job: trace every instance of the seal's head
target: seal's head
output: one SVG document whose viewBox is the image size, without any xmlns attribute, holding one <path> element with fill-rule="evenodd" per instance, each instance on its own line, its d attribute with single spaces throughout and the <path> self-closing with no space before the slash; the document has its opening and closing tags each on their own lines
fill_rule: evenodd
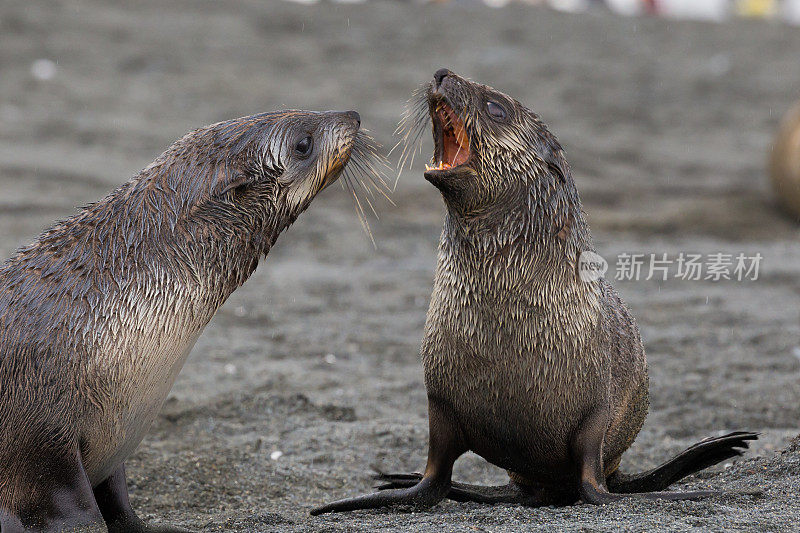
<svg viewBox="0 0 800 533">
<path fill-rule="evenodd" d="M 338 179 L 353 154 L 362 155 L 363 150 L 369 146 L 369 139 L 360 129 L 360 115 L 356 112 L 317 112 L 292 110 L 256 115 L 214 125 L 209 128 L 215 142 L 222 145 L 233 171 L 217 183 L 211 183 L 212 191 L 223 195 L 233 192 L 241 193 L 250 188 L 267 185 L 261 188 L 270 193 L 262 199 L 277 205 L 290 216 L 294 217 L 307 208 L 316 194 Z"/>
<path fill-rule="evenodd" d="M 413 141 L 418 127 L 430 118 L 433 127 L 434 153 L 424 177 L 441 191 L 449 208 L 458 215 L 469 216 L 504 209 L 510 204 L 509 200 L 527 195 L 535 182 L 552 181 L 554 186 L 571 181 L 570 171 L 559 143 L 537 116 L 518 101 L 488 86 L 472 82 L 445 69 L 440 69 L 429 84 L 424 85 L 417 93 L 401 126 L 408 131 L 407 140 Z"/>
<path fill-rule="evenodd" d="M 318 193 L 344 175 L 343 181 L 355 196 L 356 185 L 373 184 L 381 186 L 383 182 L 373 163 L 379 159 L 374 142 L 360 127 L 360 118 L 358 112 L 319 112 L 291 110 L 253 115 L 211 125 L 187 134 L 140 174 L 137 187 L 145 190 L 147 202 L 159 207 L 158 212 L 172 211 L 174 215 L 165 219 L 171 226 L 182 225 L 198 236 L 213 234 L 226 241 L 234 232 L 266 253 L 280 233 L 306 209 Z"/>
</svg>

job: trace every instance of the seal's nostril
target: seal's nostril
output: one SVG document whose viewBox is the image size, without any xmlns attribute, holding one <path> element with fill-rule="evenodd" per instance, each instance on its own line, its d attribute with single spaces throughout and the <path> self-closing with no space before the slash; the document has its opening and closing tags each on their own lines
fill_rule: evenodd
<svg viewBox="0 0 800 533">
<path fill-rule="evenodd" d="M 435 72 L 434 77 L 434 81 L 437 88 L 441 85 L 442 82 L 445 77 L 451 74 L 450 70 L 446 68 L 441 68 Z"/>
<path fill-rule="evenodd" d="M 345 114 L 356 122 L 359 127 L 361 123 L 361 121 L 360 115 L 358 112 L 354 111 L 349 111 Z"/>
</svg>

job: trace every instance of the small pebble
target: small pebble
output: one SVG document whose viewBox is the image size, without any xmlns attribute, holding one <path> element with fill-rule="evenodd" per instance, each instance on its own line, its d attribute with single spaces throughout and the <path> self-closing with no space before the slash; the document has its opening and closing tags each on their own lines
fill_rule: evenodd
<svg viewBox="0 0 800 533">
<path fill-rule="evenodd" d="M 278 450 L 274 451 L 270 454 L 270 459 L 274 460 L 278 460 L 283 454 L 283 452 Z"/>
<path fill-rule="evenodd" d="M 46 59 L 37 59 L 31 63 L 30 70 L 32 76 L 38 80 L 45 81 L 53 79 L 57 72 L 57 66 L 52 60 Z"/>
</svg>

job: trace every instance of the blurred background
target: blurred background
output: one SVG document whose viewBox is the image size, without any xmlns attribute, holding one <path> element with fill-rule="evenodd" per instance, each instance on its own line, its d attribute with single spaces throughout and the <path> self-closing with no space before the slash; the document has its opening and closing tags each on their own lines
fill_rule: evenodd
<svg viewBox="0 0 800 533">
<path fill-rule="evenodd" d="M 686 486 L 764 489 L 761 497 L 732 496 L 703 502 L 622 504 L 537 510 L 445 503 L 428 512 L 410 514 L 362 513 L 310 519 L 306 511 L 317 503 L 370 490 L 370 469 L 411 471 L 423 468 L 427 441 L 426 403 L 418 352 L 431 287 L 443 210 L 440 196 L 421 176 L 433 145 L 427 137 L 414 166 L 399 178 L 393 201 L 376 204 L 380 220 L 371 219 L 376 248 L 362 231 L 347 193 L 331 186 L 281 239 L 243 291 L 235 293 L 199 340 L 155 425 L 129 465 L 132 501 L 145 517 L 205 531 L 478 531 L 692 529 L 790 530 L 800 512 L 797 424 L 800 417 L 800 228 L 797 217 L 781 207 L 770 186 L 768 160 L 781 120 L 800 96 L 800 34 L 797 1 L 777 1 L 555 1 L 539 6 L 500 0 L 418 4 L 395 1 L 302 5 L 271 0 L 136 2 L 4 0 L 0 5 L 0 251 L 5 258 L 48 226 L 129 179 L 188 130 L 220 120 L 281 108 L 356 109 L 387 153 L 397 140 L 392 134 L 411 91 L 442 66 L 513 95 L 539 114 L 566 148 L 599 252 L 610 262 L 609 279 L 619 254 L 762 254 L 757 280 L 638 279 L 614 282 L 639 322 L 650 362 L 652 407 L 648 422 L 622 465 L 627 471 L 649 467 L 703 437 L 725 430 L 756 429 L 763 435 L 746 462 L 704 474 Z M 457 463 L 457 480 L 502 483 L 505 475 L 471 454 Z"/>
</svg>

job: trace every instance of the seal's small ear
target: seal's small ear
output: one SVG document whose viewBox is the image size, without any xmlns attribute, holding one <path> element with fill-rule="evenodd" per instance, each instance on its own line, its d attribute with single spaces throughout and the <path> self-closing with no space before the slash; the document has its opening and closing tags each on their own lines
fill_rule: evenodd
<svg viewBox="0 0 800 533">
<path fill-rule="evenodd" d="M 566 183 L 565 173 L 562 167 L 556 163 L 552 162 L 547 162 L 548 169 L 556 176 L 557 176 L 562 183 Z"/>
<path fill-rule="evenodd" d="M 253 179 L 247 176 L 243 175 L 237 175 L 233 180 L 228 183 L 217 192 L 217 196 L 223 196 L 227 194 L 227 193 L 236 189 L 248 187 L 254 183 Z"/>
<path fill-rule="evenodd" d="M 276 179 L 282 174 L 282 169 L 269 167 L 258 170 L 254 170 L 236 171 L 229 180 L 219 180 L 221 183 L 214 188 L 213 195 L 218 197 L 222 197 L 232 191 L 245 189 L 261 182 L 266 182 Z"/>
<path fill-rule="evenodd" d="M 561 149 L 556 150 L 547 150 L 544 155 L 544 161 L 549 171 L 563 183 L 567 183 L 567 178 L 571 175 L 571 171 L 569 165 L 566 160 Z"/>
</svg>

